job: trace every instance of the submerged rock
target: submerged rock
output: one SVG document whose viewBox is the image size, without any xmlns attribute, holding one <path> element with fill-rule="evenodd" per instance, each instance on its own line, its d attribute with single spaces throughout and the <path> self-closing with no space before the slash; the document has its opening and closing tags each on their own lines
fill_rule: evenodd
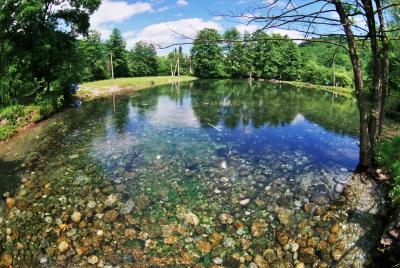
<svg viewBox="0 0 400 268">
<path fill-rule="evenodd" d="M 133 200 L 128 200 L 127 202 L 123 204 L 120 210 L 121 214 L 122 214 L 126 215 L 131 213 L 133 211 L 135 204 Z"/>
<path fill-rule="evenodd" d="M 6 200 L 6 205 L 9 210 L 11 210 L 14 206 L 16 201 L 15 198 L 9 197 L 7 197 Z"/>
<path fill-rule="evenodd" d="M 244 200 L 240 200 L 239 203 L 241 206 L 246 206 L 250 203 L 250 199 L 242 199 Z"/>
<path fill-rule="evenodd" d="M 81 217 L 82 217 L 80 212 L 74 212 L 71 216 L 72 221 L 77 222 L 75 223 L 79 223 L 81 221 Z"/>
<path fill-rule="evenodd" d="M 251 227 L 251 232 L 253 237 L 259 237 L 263 235 L 265 230 L 263 229 L 265 229 L 267 225 L 265 221 L 264 220 L 260 220 L 258 221 L 253 223 Z"/>
<path fill-rule="evenodd" d="M 221 213 L 223 214 L 220 214 L 219 219 L 220 223 L 223 224 L 232 224 L 233 222 L 233 217 L 230 215 L 225 213 Z"/>
<path fill-rule="evenodd" d="M 196 244 L 197 248 L 201 253 L 205 253 L 206 254 L 210 252 L 211 251 L 211 247 L 210 243 L 207 243 L 209 242 L 203 240 L 199 240 Z"/>
<path fill-rule="evenodd" d="M 107 211 L 104 215 L 104 221 L 110 223 L 114 223 L 119 215 L 119 213 L 115 210 L 111 210 Z"/>
<path fill-rule="evenodd" d="M 276 211 L 278 218 L 279 222 L 283 225 L 285 226 L 289 226 L 291 225 L 293 220 L 292 221 L 293 212 L 292 210 L 281 207 L 278 207 Z"/>
<path fill-rule="evenodd" d="M 8 267 L 12 265 L 13 261 L 13 259 L 11 255 L 6 253 L 4 253 L 1 257 L 0 264 L 6 266 L 4 267 Z"/>
<path fill-rule="evenodd" d="M 68 242 L 64 241 L 61 241 L 58 246 L 58 249 L 60 253 L 64 253 L 65 252 L 69 249 L 69 245 Z"/>
<path fill-rule="evenodd" d="M 279 244 L 283 246 L 287 244 L 289 240 L 289 238 L 285 232 L 281 232 L 280 231 L 276 232 L 276 238 Z"/>
<path fill-rule="evenodd" d="M 76 159 L 80 157 L 79 154 L 72 154 L 74 155 L 70 155 L 69 158 L 70 159 L 72 159 L 70 160 Z"/>
<path fill-rule="evenodd" d="M 191 212 L 187 212 L 183 217 L 186 223 L 190 225 L 196 226 L 199 225 L 199 219 L 196 214 L 195 214 Z"/>
<path fill-rule="evenodd" d="M 314 203 L 318 205 L 325 205 L 329 203 L 329 199 L 327 195 L 325 194 L 315 192 L 315 193 L 312 194 L 310 200 Z"/>
<path fill-rule="evenodd" d="M 93 255 L 88 258 L 88 263 L 93 265 L 97 264 L 99 260 L 97 256 Z"/>
<path fill-rule="evenodd" d="M 305 247 L 307 248 L 301 248 L 299 252 L 299 259 L 303 262 L 307 264 L 311 264 L 315 262 L 318 259 L 316 255 L 315 254 L 314 248 L 310 247 Z"/>
</svg>

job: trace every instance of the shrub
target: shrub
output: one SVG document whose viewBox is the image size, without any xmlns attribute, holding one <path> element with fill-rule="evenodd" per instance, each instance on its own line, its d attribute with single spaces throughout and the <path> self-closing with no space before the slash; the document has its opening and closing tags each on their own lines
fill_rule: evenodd
<svg viewBox="0 0 400 268">
<path fill-rule="evenodd" d="M 378 164 L 387 170 L 393 177 L 393 186 L 391 192 L 392 197 L 395 201 L 400 202 L 400 137 L 395 137 L 390 140 L 383 141 L 377 145 L 375 152 L 375 158 Z"/>
</svg>

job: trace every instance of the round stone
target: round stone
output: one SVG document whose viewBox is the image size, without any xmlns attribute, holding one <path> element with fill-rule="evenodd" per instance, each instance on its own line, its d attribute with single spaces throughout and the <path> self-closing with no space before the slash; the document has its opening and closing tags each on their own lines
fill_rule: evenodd
<svg viewBox="0 0 400 268">
<path fill-rule="evenodd" d="M 69 249 L 69 245 L 68 242 L 64 241 L 61 241 L 58 246 L 58 248 L 60 252 L 60 253 L 64 253 L 65 252 Z"/>
<path fill-rule="evenodd" d="M 94 255 L 90 256 L 88 259 L 88 263 L 93 265 L 98 263 L 98 257 Z"/>
<path fill-rule="evenodd" d="M 244 200 L 240 200 L 239 203 L 241 206 L 246 206 L 250 203 L 250 199 L 242 199 Z"/>
<path fill-rule="evenodd" d="M 339 183 L 335 185 L 335 191 L 338 193 L 342 193 L 344 188 L 345 187 L 341 184 Z"/>
<path fill-rule="evenodd" d="M 76 222 L 76 223 L 80 222 L 82 216 L 80 212 L 74 212 L 71 217 L 72 221 Z"/>
</svg>

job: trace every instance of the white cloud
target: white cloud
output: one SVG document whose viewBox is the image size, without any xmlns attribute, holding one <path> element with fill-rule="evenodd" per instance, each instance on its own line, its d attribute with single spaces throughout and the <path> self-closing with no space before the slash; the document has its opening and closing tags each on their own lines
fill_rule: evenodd
<svg viewBox="0 0 400 268">
<path fill-rule="evenodd" d="M 177 0 L 176 3 L 178 6 L 188 6 L 189 4 L 187 0 Z"/>
<path fill-rule="evenodd" d="M 216 21 L 220 21 L 224 19 L 224 17 L 222 16 L 217 16 L 213 17 L 213 20 Z"/>
<path fill-rule="evenodd" d="M 125 38 L 131 38 L 135 36 L 136 32 L 134 31 L 127 31 L 129 32 L 125 32 L 121 35 Z"/>
<path fill-rule="evenodd" d="M 291 39 L 303 39 L 304 37 L 302 33 L 298 31 L 285 29 L 272 28 L 265 31 L 269 34 L 279 34 L 283 36 L 287 36 Z M 236 29 L 243 35 L 246 31 L 247 32 L 251 34 L 258 30 L 260 27 L 254 24 L 247 25 L 243 24 L 236 26 Z M 302 41 L 294 41 L 298 43 Z"/>
<path fill-rule="evenodd" d="M 150 25 L 144 28 L 135 34 L 134 37 L 127 38 L 127 43 L 128 47 L 132 47 L 136 42 L 140 41 L 144 41 L 149 42 L 156 45 L 164 46 L 168 45 L 182 42 L 182 37 L 184 36 L 192 39 L 196 36 L 197 32 L 205 28 L 212 28 L 222 32 L 223 28 L 218 22 L 212 21 L 206 21 L 202 19 L 198 18 L 189 18 L 175 21 L 169 21 L 161 23 Z M 163 51 L 158 51 L 161 53 L 166 53 Z"/>
<path fill-rule="evenodd" d="M 141 1 L 130 4 L 128 1 L 119 1 L 103 0 L 101 5 L 99 9 L 92 15 L 90 21 L 93 28 L 101 33 L 103 38 L 107 38 L 111 32 L 110 24 L 123 22 L 124 20 L 128 19 L 137 14 L 148 12 L 152 11 L 152 6 L 150 3 L 140 2 Z"/>
<path fill-rule="evenodd" d="M 298 31 L 294 30 L 282 29 L 271 29 L 266 31 L 268 32 L 266 33 L 275 34 L 279 34 L 283 36 L 287 36 L 291 39 L 303 39 L 304 37 L 302 33 Z"/>
<path fill-rule="evenodd" d="M 253 24 L 254 25 L 239 24 L 241 25 L 236 26 L 236 29 L 242 34 L 244 34 L 246 32 L 250 33 L 250 34 L 255 32 L 259 27 L 258 26 Z"/>
<path fill-rule="evenodd" d="M 158 8 L 157 11 L 159 12 L 163 12 L 168 10 L 170 8 L 166 6 L 164 7 Z"/>
</svg>

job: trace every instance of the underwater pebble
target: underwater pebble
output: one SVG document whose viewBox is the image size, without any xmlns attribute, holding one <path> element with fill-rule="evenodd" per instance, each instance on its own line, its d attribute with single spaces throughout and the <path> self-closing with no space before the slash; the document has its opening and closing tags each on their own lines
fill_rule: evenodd
<svg viewBox="0 0 400 268">
<path fill-rule="evenodd" d="M 87 205 L 88 208 L 95 208 L 96 206 L 96 202 L 94 201 L 89 201 Z"/>
<path fill-rule="evenodd" d="M 342 193 L 344 189 L 344 186 L 341 184 L 339 183 L 335 185 L 335 191 L 338 193 Z"/>
<path fill-rule="evenodd" d="M 227 169 L 227 165 L 226 161 L 224 161 L 221 163 L 221 167 L 224 169 Z"/>
<path fill-rule="evenodd" d="M 241 206 L 245 206 L 249 204 L 250 203 L 250 199 L 242 199 L 244 200 L 240 200 L 239 203 Z"/>
<path fill-rule="evenodd" d="M 223 259 L 219 257 L 217 257 L 213 259 L 214 264 L 219 265 L 223 264 Z"/>
<path fill-rule="evenodd" d="M 64 253 L 65 252 L 69 249 L 69 245 L 68 242 L 64 241 L 61 241 L 58 246 L 58 248 L 60 252 L 60 253 Z"/>
<path fill-rule="evenodd" d="M 81 218 L 82 217 L 80 212 L 74 212 L 71 216 L 72 221 L 76 222 L 76 223 L 80 222 Z"/>
<path fill-rule="evenodd" d="M 98 257 L 94 255 L 90 256 L 88 259 L 88 263 L 93 265 L 98 263 Z"/>
</svg>

